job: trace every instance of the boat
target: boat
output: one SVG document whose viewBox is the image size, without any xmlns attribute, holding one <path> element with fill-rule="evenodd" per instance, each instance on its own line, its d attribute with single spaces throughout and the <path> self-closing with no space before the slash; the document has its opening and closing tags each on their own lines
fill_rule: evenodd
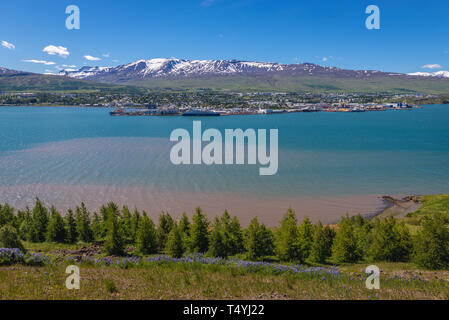
<svg viewBox="0 0 449 320">
<path fill-rule="evenodd" d="M 124 108 L 120 108 L 115 110 L 109 112 L 109 114 L 112 116 L 123 115 L 125 114 L 125 110 Z"/>
<path fill-rule="evenodd" d="M 218 116 L 222 115 L 218 112 L 207 110 L 194 110 L 192 109 L 182 114 L 182 116 L 195 116 L 193 117 L 200 116 Z"/>
</svg>

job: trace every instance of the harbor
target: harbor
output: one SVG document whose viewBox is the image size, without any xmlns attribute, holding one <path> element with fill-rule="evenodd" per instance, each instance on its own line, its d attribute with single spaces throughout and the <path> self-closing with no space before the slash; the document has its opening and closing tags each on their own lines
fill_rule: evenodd
<svg viewBox="0 0 449 320">
<path fill-rule="evenodd" d="M 320 103 L 316 104 L 308 104 L 298 105 L 288 108 L 266 109 L 261 107 L 257 108 L 251 107 L 237 107 L 218 110 L 211 108 L 194 108 L 187 106 L 182 107 L 170 106 L 138 106 L 134 105 L 129 107 L 123 106 L 115 108 L 108 113 L 112 116 L 174 116 L 207 117 L 211 117 L 237 115 L 269 115 L 286 113 L 307 112 L 366 112 L 396 110 L 410 110 L 416 108 L 421 108 L 420 106 L 412 105 L 405 103 L 398 103 L 376 104 L 372 103 L 366 104 L 325 104 Z"/>
</svg>

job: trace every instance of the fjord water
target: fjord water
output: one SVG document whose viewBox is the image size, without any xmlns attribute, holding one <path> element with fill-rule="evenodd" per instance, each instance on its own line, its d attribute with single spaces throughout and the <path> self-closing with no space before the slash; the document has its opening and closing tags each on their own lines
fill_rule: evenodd
<svg viewBox="0 0 449 320">
<path fill-rule="evenodd" d="M 246 221 L 256 215 L 263 217 L 267 223 L 275 223 L 290 205 L 301 215 L 309 215 L 313 219 L 332 220 L 348 211 L 369 213 L 377 210 L 381 203 L 378 197 L 385 194 L 395 195 L 449 193 L 449 105 L 435 105 L 407 111 L 352 113 L 303 113 L 202 118 L 174 117 L 110 117 L 107 109 L 52 107 L 0 107 L 0 203 L 7 202 L 19 207 L 30 205 L 35 196 L 64 208 L 78 204 L 83 200 L 94 209 L 101 204 L 111 200 L 152 211 L 154 217 L 163 209 L 178 214 L 200 205 L 216 214 L 227 208 Z M 276 176 L 259 176 L 259 165 L 202 165 L 176 166 L 171 163 L 169 153 L 173 143 L 169 141 L 170 132 L 177 128 L 184 128 L 192 132 L 192 120 L 201 120 L 203 129 L 216 128 L 220 130 L 237 128 L 279 129 L 279 170 Z"/>
</svg>

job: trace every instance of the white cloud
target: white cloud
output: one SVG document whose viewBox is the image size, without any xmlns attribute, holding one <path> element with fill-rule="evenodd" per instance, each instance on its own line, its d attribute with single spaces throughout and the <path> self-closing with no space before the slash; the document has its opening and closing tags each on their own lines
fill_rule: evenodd
<svg viewBox="0 0 449 320">
<path fill-rule="evenodd" d="M 35 63 L 38 64 L 51 65 L 55 65 L 55 62 L 40 60 L 23 60 L 23 62 Z"/>
<path fill-rule="evenodd" d="M 110 57 L 110 53 L 106 53 L 102 55 L 103 57 L 108 58 Z"/>
<path fill-rule="evenodd" d="M 1 45 L 6 48 L 12 50 L 16 49 L 15 48 L 15 45 L 4 40 L 2 40 Z"/>
<path fill-rule="evenodd" d="M 120 61 L 116 59 L 115 59 L 113 60 L 112 61 L 112 62 L 117 63 Z"/>
<path fill-rule="evenodd" d="M 66 57 L 70 54 L 66 47 L 50 45 L 44 48 L 43 51 L 44 52 L 48 53 L 50 55 L 58 55 L 62 57 Z"/>
<path fill-rule="evenodd" d="M 68 65 L 64 64 L 61 66 L 68 68 L 77 68 L 77 66 L 75 65 Z"/>
<path fill-rule="evenodd" d="M 423 65 L 421 68 L 433 69 L 437 69 L 442 68 L 442 66 L 438 64 L 425 64 L 427 65 Z"/>
<path fill-rule="evenodd" d="M 323 57 L 322 60 L 324 62 L 325 62 L 329 59 L 327 57 Z"/>
<path fill-rule="evenodd" d="M 94 57 L 89 55 L 85 55 L 84 58 L 89 61 L 99 61 L 102 59 L 100 58 Z"/>
</svg>

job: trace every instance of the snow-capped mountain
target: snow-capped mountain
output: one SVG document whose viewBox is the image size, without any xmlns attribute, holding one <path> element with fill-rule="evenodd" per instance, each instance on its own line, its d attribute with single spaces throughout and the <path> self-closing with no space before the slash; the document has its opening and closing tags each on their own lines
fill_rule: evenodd
<svg viewBox="0 0 449 320">
<path fill-rule="evenodd" d="M 286 75 L 327 75 L 338 74 L 338 76 L 356 78 L 364 78 L 384 73 L 376 71 L 368 70 L 351 71 L 353 70 L 345 70 L 333 67 L 321 66 L 309 63 L 287 65 L 285 64 L 262 62 L 253 62 L 233 60 L 192 60 L 170 59 L 153 59 L 149 60 L 139 60 L 132 63 L 114 67 L 84 67 L 78 70 L 73 70 L 67 69 L 60 72 L 60 75 L 68 76 L 73 78 L 100 81 L 103 82 L 118 82 L 137 81 L 149 78 L 178 78 L 212 76 L 241 75 L 250 75 L 257 76 L 270 75 L 278 73 Z M 387 74 L 390 76 L 402 74 Z"/>
<path fill-rule="evenodd" d="M 21 72 L 19 71 L 9 69 L 3 68 L 0 67 L 0 74 L 2 75 L 13 74 L 17 74 Z"/>
<path fill-rule="evenodd" d="M 449 71 L 436 71 L 438 72 L 429 73 L 425 72 L 421 72 L 409 73 L 408 75 L 414 76 L 431 77 L 445 78 L 449 78 Z"/>
<path fill-rule="evenodd" d="M 78 70 L 74 69 L 65 69 L 59 72 L 59 75 L 69 76 L 70 77 L 78 79 L 84 79 L 89 77 L 94 76 L 100 72 L 109 70 L 111 68 L 105 67 L 91 67 L 85 66 Z"/>
<path fill-rule="evenodd" d="M 247 62 L 227 60 L 191 60 L 169 59 L 153 59 L 149 60 L 139 60 L 132 63 L 115 67 L 84 67 L 79 70 L 73 70 L 67 69 L 60 72 L 59 74 L 79 79 L 100 80 L 104 78 L 116 77 L 121 80 L 167 77 L 198 76 L 211 74 L 220 75 L 253 72 L 265 72 L 282 71 L 284 67 L 280 64 L 274 63 L 269 63 Z"/>
</svg>

